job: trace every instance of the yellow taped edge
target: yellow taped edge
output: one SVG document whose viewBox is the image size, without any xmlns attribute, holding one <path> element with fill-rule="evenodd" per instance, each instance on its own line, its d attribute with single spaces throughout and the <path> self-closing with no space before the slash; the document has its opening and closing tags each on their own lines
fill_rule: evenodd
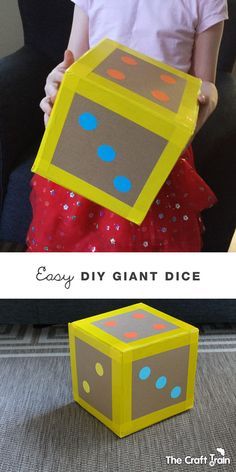
<svg viewBox="0 0 236 472">
<path fill-rule="evenodd" d="M 46 177 L 53 182 L 58 183 L 71 190 L 82 195 L 98 204 L 103 206 L 109 209 L 114 212 L 119 214 L 124 217 L 129 218 L 136 223 L 143 219 L 139 212 L 136 208 L 133 208 L 110 195 L 79 178 L 63 170 L 52 164 L 50 164 L 45 173 L 41 165 L 33 168 L 38 174 Z"/>
<path fill-rule="evenodd" d="M 168 418 L 176 415 L 192 408 L 193 406 L 192 401 L 186 401 L 168 407 L 159 411 L 153 413 L 144 417 L 123 424 L 118 428 L 111 429 L 120 437 L 124 437 L 135 432 L 145 428 L 161 421 Z"/>
<path fill-rule="evenodd" d="M 185 127 L 189 128 L 190 132 L 190 137 L 193 136 L 196 127 L 199 110 L 199 105 L 197 97 L 201 89 L 202 81 L 195 77 L 193 77 L 194 81 L 191 81 L 188 79 L 182 99 L 178 112 L 177 117 L 178 122 L 184 123 Z"/>
<path fill-rule="evenodd" d="M 122 353 L 115 342 L 111 343 L 109 343 L 105 337 L 101 336 L 102 337 L 95 336 L 91 329 L 91 332 L 86 331 L 83 327 L 79 327 L 71 323 L 73 326 L 74 331 L 74 335 L 92 347 L 98 350 L 107 356 L 119 362 L 121 361 Z"/>
<path fill-rule="evenodd" d="M 189 357 L 188 381 L 187 388 L 187 398 L 192 401 L 193 404 L 194 402 L 194 397 L 195 379 L 197 366 L 198 350 L 198 345 L 199 331 L 196 327 L 195 330 L 190 333 L 190 340 L 189 344 L 190 348 Z"/>
<path fill-rule="evenodd" d="M 50 167 L 62 130 L 71 106 L 72 101 L 74 97 L 74 90 L 70 87 L 71 81 L 71 77 L 65 76 L 62 83 L 60 88 L 50 117 L 39 148 L 36 159 L 32 167 L 32 171 L 46 177 Z M 76 83 L 75 88 L 78 87 Z"/>
<path fill-rule="evenodd" d="M 126 89 L 121 88 L 118 84 L 112 83 L 107 87 L 107 80 L 94 74 L 90 74 L 86 79 L 81 79 L 78 83 L 75 93 L 80 95 L 127 119 L 149 131 L 162 137 L 167 140 L 171 139 L 176 128 L 176 126 L 181 134 L 182 131 L 186 133 L 183 123 L 179 123 L 175 114 L 166 109 L 163 108 Z M 179 140 L 176 136 L 176 144 L 179 145 Z M 96 87 L 93 85 L 96 78 Z"/>
<path fill-rule="evenodd" d="M 125 397 L 125 388 L 124 390 L 125 385 L 122 366 L 123 366 L 123 356 L 121 356 L 119 360 L 113 358 L 112 361 L 112 416 L 113 420 L 112 423 L 119 425 L 123 423 L 124 421 Z"/>
<path fill-rule="evenodd" d="M 70 356 L 71 374 L 72 382 L 72 386 L 73 398 L 76 400 L 78 389 L 77 371 L 76 368 L 76 360 L 75 341 L 75 336 L 76 338 L 75 331 L 75 327 L 71 324 L 73 323 L 69 323 L 68 326 L 69 340 Z"/>
<path fill-rule="evenodd" d="M 86 68 L 87 74 L 91 72 L 113 52 L 117 47 L 117 43 L 106 38 L 98 42 L 95 47 L 94 47 L 89 50 L 67 69 L 66 73 L 78 75 L 79 71 L 80 65 L 81 64 Z"/>
</svg>

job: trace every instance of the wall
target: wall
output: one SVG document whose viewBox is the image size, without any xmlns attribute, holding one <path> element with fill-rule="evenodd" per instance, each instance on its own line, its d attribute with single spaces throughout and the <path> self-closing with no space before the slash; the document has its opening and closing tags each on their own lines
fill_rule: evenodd
<svg viewBox="0 0 236 472">
<path fill-rule="evenodd" d="M 17 0 L 0 0 L 0 58 L 11 53 L 15 51 L 23 45 L 23 33 L 20 16 L 18 8 L 18 4 Z"/>
</svg>

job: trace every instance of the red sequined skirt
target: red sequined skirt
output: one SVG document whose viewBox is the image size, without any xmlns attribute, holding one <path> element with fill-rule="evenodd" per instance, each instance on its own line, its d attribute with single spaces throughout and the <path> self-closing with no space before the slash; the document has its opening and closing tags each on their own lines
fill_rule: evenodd
<svg viewBox="0 0 236 472">
<path fill-rule="evenodd" d="M 201 236 L 203 229 L 200 214 L 202 210 L 211 207 L 216 201 L 215 195 L 195 170 L 192 148 L 190 146 L 179 159 L 152 205 L 142 224 L 139 226 L 90 201 L 83 197 L 37 175 L 33 176 L 32 183 L 31 202 L 33 210 L 33 220 L 30 226 L 27 237 L 28 251 L 35 252 L 150 252 L 195 252 L 201 250 L 202 241 Z"/>
</svg>

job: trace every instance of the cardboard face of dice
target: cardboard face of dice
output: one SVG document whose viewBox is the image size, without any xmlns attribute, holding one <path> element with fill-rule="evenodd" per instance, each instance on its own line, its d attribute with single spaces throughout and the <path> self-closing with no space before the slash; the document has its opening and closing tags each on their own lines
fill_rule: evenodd
<svg viewBox="0 0 236 472">
<path fill-rule="evenodd" d="M 145 310 L 141 309 L 130 311 L 119 316 L 115 316 L 104 319 L 103 320 L 94 322 L 93 324 L 114 337 L 126 343 L 131 343 L 131 342 L 147 338 L 151 336 L 168 332 L 177 329 L 177 326 L 152 314 Z"/>
<path fill-rule="evenodd" d="M 180 348 L 162 353 L 133 362 L 132 369 L 132 418 L 133 420 L 173 405 L 179 402 L 185 401 L 186 397 L 186 391 L 189 360 L 189 346 L 185 346 Z"/>
<path fill-rule="evenodd" d="M 97 187 L 101 190 L 123 202 L 133 206 L 144 186 L 149 176 L 167 144 L 166 140 L 111 111 L 77 94 L 74 99 L 53 158 L 52 164 L 82 179 L 89 184 Z M 68 143 L 70 143 L 70 149 L 68 154 Z"/>
<path fill-rule="evenodd" d="M 111 363 L 111 359 L 96 349 L 77 338 L 76 341 L 76 360 L 78 379 L 78 392 L 80 397 L 101 413 L 108 418 L 112 419 L 112 382 Z"/>
<path fill-rule="evenodd" d="M 164 107 L 176 113 L 179 108 L 186 84 L 186 79 L 179 77 L 176 74 L 164 72 L 162 68 L 153 65 L 131 54 L 125 54 L 121 49 L 117 48 L 111 55 L 96 68 L 94 72 L 97 74 L 121 84 L 124 87 L 156 103 L 160 104 Z"/>
<path fill-rule="evenodd" d="M 201 84 L 200 80 L 172 68 L 109 40 L 104 40 L 69 68 L 65 75 L 34 165 L 33 171 L 61 185 L 138 224 L 142 223 L 152 203 L 194 131 L 198 113 L 197 96 Z"/>
</svg>

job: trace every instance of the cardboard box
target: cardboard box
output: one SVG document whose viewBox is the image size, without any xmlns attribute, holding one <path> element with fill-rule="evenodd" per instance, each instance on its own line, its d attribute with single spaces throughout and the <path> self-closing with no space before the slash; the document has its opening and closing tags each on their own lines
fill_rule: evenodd
<svg viewBox="0 0 236 472">
<path fill-rule="evenodd" d="M 194 407 L 194 387 L 197 358 L 198 338 L 198 329 L 186 323 L 165 314 L 142 303 L 131 306 L 81 320 L 69 324 L 69 332 L 73 393 L 75 401 L 97 418 L 121 438 L 150 425 Z"/>
<path fill-rule="evenodd" d="M 46 130 L 34 165 L 33 171 L 105 207 L 137 224 L 142 222 L 156 196 L 194 132 L 198 113 L 197 96 L 201 86 L 200 80 L 123 46 L 106 38 L 84 55 L 67 70 L 62 83 Z"/>
</svg>

